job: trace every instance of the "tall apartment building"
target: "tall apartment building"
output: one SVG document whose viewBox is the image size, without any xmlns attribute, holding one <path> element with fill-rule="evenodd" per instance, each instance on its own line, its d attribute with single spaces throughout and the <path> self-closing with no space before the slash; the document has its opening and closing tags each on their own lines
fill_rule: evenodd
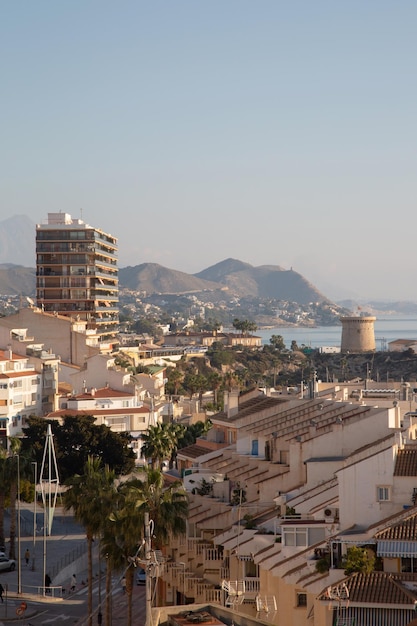
<svg viewBox="0 0 417 626">
<path fill-rule="evenodd" d="M 80 219 L 73 219 L 68 213 L 49 213 L 47 223 L 36 225 L 36 288 L 37 306 L 46 311 L 87 321 L 87 332 L 94 329 L 102 340 L 107 340 L 116 334 L 118 326 L 118 289 L 117 242 L 116 238 L 96 228 L 90 226 Z"/>
</svg>

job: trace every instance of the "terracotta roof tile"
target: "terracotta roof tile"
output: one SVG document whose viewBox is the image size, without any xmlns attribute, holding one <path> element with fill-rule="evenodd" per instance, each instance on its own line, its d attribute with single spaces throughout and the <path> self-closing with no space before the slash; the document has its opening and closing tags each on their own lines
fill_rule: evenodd
<svg viewBox="0 0 417 626">
<path fill-rule="evenodd" d="M 223 411 L 218 413 L 213 416 L 213 420 L 218 420 L 235 421 L 249 415 L 258 413 L 263 410 L 270 407 L 282 405 L 283 403 L 287 402 L 287 400 L 268 397 L 262 398 L 256 397 L 240 404 L 238 412 L 234 415 L 230 417 L 227 416 L 227 412 Z"/>
<path fill-rule="evenodd" d="M 417 447 L 406 447 L 403 449 L 398 450 L 394 471 L 394 476 L 417 476 Z"/>
<path fill-rule="evenodd" d="M 417 583 L 417 574 L 403 574 L 380 572 L 376 571 L 368 574 L 355 573 L 334 587 L 340 587 L 344 584 L 347 587 L 350 603 L 377 604 L 382 604 L 409 605 L 413 607 L 417 597 L 417 591 L 412 591 L 405 585 L 411 582 Z M 327 589 L 319 597 L 320 600 L 330 600 Z"/>
<path fill-rule="evenodd" d="M 410 516 L 396 524 L 394 524 L 388 528 L 375 534 L 375 538 L 381 540 L 411 540 L 415 542 L 417 526 L 417 511 L 410 515 Z"/>
</svg>

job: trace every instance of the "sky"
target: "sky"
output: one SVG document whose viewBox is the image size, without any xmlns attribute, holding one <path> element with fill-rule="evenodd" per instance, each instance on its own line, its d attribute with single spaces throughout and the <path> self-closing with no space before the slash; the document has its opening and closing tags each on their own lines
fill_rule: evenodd
<svg viewBox="0 0 417 626">
<path fill-rule="evenodd" d="M 0 165 L 1 219 L 24 214 L 37 223 L 45 221 L 49 212 L 64 211 L 118 237 L 120 267 L 150 262 L 193 274 L 230 257 L 258 266 L 273 265 L 297 271 L 330 298 L 415 299 L 416 177 L 417 138 L 416 117 L 417 2 L 411 1 L 233 0 L 73 0 L 66 2 L 39 0 L 0 3 L 1 104 Z"/>
</svg>

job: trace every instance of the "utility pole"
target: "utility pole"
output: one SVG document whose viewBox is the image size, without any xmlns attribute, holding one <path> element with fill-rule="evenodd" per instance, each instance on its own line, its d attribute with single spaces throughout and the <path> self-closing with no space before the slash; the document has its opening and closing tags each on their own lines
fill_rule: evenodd
<svg viewBox="0 0 417 626">
<path fill-rule="evenodd" d="M 145 626 L 152 626 L 152 579 L 150 570 L 151 548 L 151 539 L 150 528 L 149 513 L 145 512 L 144 520 L 145 548 L 145 555 L 146 565 L 145 569 L 146 575 L 146 619 Z"/>
<path fill-rule="evenodd" d="M 21 508 L 20 485 L 20 457 L 17 453 L 17 505 L 18 509 L 17 513 L 18 523 L 18 594 L 22 594 L 21 579 Z"/>
<path fill-rule="evenodd" d="M 32 571 L 35 571 L 35 565 L 36 545 L 36 541 L 37 519 L 37 488 L 36 490 L 37 484 L 37 461 L 31 463 L 34 467 L 34 484 L 35 488 L 34 492 L 35 492 L 34 502 L 33 525 L 33 550 L 32 567 Z"/>
</svg>

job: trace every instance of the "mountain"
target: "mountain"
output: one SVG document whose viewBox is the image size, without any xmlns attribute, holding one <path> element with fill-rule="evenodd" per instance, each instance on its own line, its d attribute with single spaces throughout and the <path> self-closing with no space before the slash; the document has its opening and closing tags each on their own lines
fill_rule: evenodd
<svg viewBox="0 0 417 626">
<path fill-rule="evenodd" d="M 330 301 L 301 275 L 292 270 L 285 270 L 279 266 L 267 265 L 255 267 L 237 260 L 229 258 L 195 275 L 196 277 L 211 281 L 217 281 L 239 296 L 251 296 L 259 298 L 286 300 L 306 304 L 310 302 Z"/>
<path fill-rule="evenodd" d="M 207 290 L 215 290 L 221 288 L 217 282 L 213 282 L 182 272 L 166 268 L 158 264 L 152 263 L 146 263 L 136 266 L 131 266 L 119 269 L 119 283 L 120 287 L 130 289 L 136 291 L 144 291 L 149 294 L 156 293 L 177 294 L 182 293 L 199 292 Z"/>
<path fill-rule="evenodd" d="M 194 275 L 184 273 L 166 268 L 157 264 L 147 263 L 137 266 L 119 269 L 119 286 L 138 291 L 145 291 L 149 294 L 156 293 L 176 294 L 202 291 L 227 290 L 228 294 L 245 297 L 286 300 L 305 304 L 311 302 L 326 302 L 330 301 L 303 277 L 292 270 L 284 270 L 278 266 L 264 266 L 254 267 L 249 264 L 233 259 L 227 259 Z"/>
<path fill-rule="evenodd" d="M 35 249 L 36 225 L 30 218 L 24 215 L 17 215 L 0 221 L 0 264 L 6 264 L 17 261 L 19 265 L 30 267 L 35 265 L 36 261 Z"/>
<path fill-rule="evenodd" d="M 149 294 L 182 294 L 212 291 L 214 301 L 224 298 L 225 291 L 231 296 L 284 300 L 305 304 L 312 302 L 330 302 L 322 294 L 301 275 L 291 270 L 284 270 L 277 266 L 263 266 L 255 267 L 237 260 L 228 259 L 194 275 L 170 269 L 154 263 L 146 263 L 119 269 L 119 287 Z M 11 264 L 0 264 L 0 294 L 17 295 L 22 294 L 30 296 L 34 294 L 36 281 L 35 269 Z"/>
<path fill-rule="evenodd" d="M 4 264 L 0 264 L 0 294 L 5 295 L 19 295 L 32 296 L 35 294 L 36 278 L 36 272 L 34 268 L 26 267 L 6 263 Z"/>
</svg>

